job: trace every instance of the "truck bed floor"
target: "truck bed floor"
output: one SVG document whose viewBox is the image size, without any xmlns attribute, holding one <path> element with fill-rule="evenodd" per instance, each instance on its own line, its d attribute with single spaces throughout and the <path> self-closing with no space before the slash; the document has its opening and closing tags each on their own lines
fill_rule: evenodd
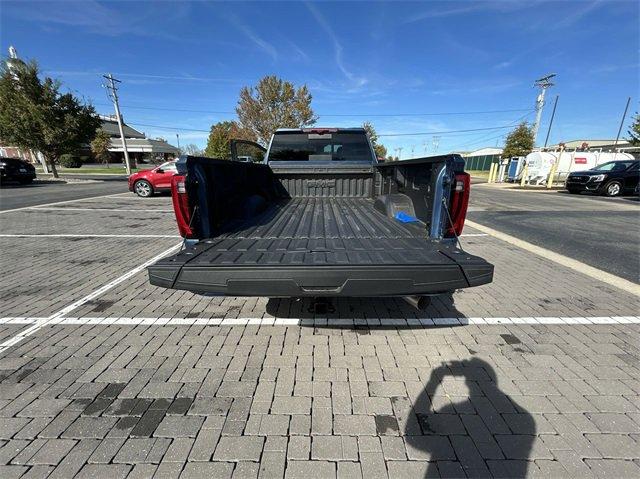
<svg viewBox="0 0 640 479">
<path fill-rule="evenodd" d="M 278 238 L 388 238 L 427 237 L 428 233 L 422 224 L 403 224 L 376 211 L 373 200 L 369 198 L 294 198 L 275 203 L 257 218 L 253 218 L 246 223 L 236 225 L 220 237 L 273 239 Z"/>
<path fill-rule="evenodd" d="M 430 248 L 425 248 L 425 243 L 429 243 L 424 225 L 420 226 L 401 223 L 374 210 L 373 200 L 366 198 L 296 198 L 275 204 L 257 218 L 253 218 L 247 225 L 239 225 L 218 237 L 199 243 L 203 251 L 189 262 L 190 266 L 218 264 L 269 265 L 279 264 L 284 265 L 345 265 L 450 263 L 449 259 Z"/>
<path fill-rule="evenodd" d="M 167 287 L 220 294 L 251 295 L 253 291 L 265 291 L 266 296 L 338 295 L 352 296 L 414 294 L 444 291 L 486 282 L 491 279 L 492 267 L 479 258 L 473 257 L 450 245 L 430 239 L 423 223 L 405 224 L 384 215 L 374 209 L 373 200 L 366 198 L 294 198 L 273 204 L 261 214 L 246 222 L 233 225 L 217 237 L 203 240 L 173 256 L 160 261 L 148 269 L 152 284 Z"/>
</svg>

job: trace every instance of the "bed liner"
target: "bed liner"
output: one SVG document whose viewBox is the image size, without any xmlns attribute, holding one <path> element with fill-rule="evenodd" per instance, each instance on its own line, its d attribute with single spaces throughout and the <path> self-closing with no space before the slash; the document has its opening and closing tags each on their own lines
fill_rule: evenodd
<svg viewBox="0 0 640 479">
<path fill-rule="evenodd" d="M 429 239 L 426 225 L 419 223 L 402 223 L 375 210 L 373 198 L 305 197 L 287 199 L 273 203 L 262 213 L 246 222 L 229 225 L 219 236 L 201 241 L 149 267 L 150 280 L 153 285 L 212 294 L 252 295 L 255 290 L 266 296 L 362 296 L 432 294 L 486 283 L 492 280 L 493 267 L 481 258 L 467 254 L 453 245 Z"/>
</svg>

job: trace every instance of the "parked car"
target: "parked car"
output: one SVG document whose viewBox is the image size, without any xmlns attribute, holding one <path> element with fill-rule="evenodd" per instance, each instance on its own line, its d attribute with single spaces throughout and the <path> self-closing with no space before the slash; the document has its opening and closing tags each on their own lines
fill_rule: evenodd
<svg viewBox="0 0 640 479">
<path fill-rule="evenodd" d="M 155 168 L 146 170 L 139 171 L 131 175 L 128 180 L 129 190 L 141 197 L 151 197 L 154 193 L 163 191 L 167 192 L 171 190 L 171 179 L 177 172 L 175 159 L 164 163 Z"/>
<path fill-rule="evenodd" d="M 36 171 L 34 166 L 30 163 L 19 158 L 0 158 L 0 182 L 4 183 L 6 181 L 16 181 L 22 184 L 30 184 L 36 177 Z"/>
<path fill-rule="evenodd" d="M 492 281 L 494 266 L 481 258 L 464 252 L 457 241 L 463 229 L 470 191 L 470 176 L 463 171 L 464 159 L 454 154 L 379 164 L 364 128 L 313 128 L 276 131 L 271 141 L 263 163 L 230 161 L 188 156 L 177 161 L 178 174 L 172 178 L 172 195 L 179 231 L 186 240 L 184 249 L 176 255 L 163 259 L 148 267 L 150 281 L 153 285 L 205 294 L 239 296 L 296 297 L 402 296 L 419 301 L 429 295 L 448 294 L 457 289 L 482 285 Z"/>
<path fill-rule="evenodd" d="M 576 194 L 585 191 L 587 191 L 608 196 L 617 196 L 623 194 L 632 194 L 638 186 L 640 177 L 639 160 L 625 160 L 623 161 L 612 161 L 601 164 L 591 169 L 584 171 L 570 173 L 567 178 L 565 186 L 569 193 Z"/>
</svg>

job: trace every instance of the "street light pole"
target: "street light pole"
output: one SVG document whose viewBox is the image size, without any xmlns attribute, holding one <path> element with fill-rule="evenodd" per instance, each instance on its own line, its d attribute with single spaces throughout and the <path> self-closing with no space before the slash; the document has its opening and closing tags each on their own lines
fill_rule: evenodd
<svg viewBox="0 0 640 479">
<path fill-rule="evenodd" d="M 110 72 L 109 74 L 102 76 L 110 82 L 104 87 L 108 90 L 110 96 L 113 101 L 122 144 L 124 155 L 127 175 L 131 175 L 131 169 L 126 140 L 124 133 L 122 120 L 118 100 L 116 83 L 120 83 L 121 81 L 114 78 Z"/>
</svg>

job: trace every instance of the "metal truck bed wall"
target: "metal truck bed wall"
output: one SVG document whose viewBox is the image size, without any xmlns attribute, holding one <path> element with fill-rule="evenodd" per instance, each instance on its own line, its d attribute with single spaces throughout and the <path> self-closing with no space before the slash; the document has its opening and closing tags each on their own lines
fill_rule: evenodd
<svg viewBox="0 0 640 479">
<path fill-rule="evenodd" d="M 432 206 L 436 176 L 444 170 L 448 157 L 437 157 L 411 164 L 375 166 L 346 164 L 316 165 L 273 164 L 269 166 L 190 157 L 186 163 L 190 198 L 196 198 L 196 228 L 202 240 L 172 257 L 160 261 L 149 268 L 150 282 L 155 285 L 212 294 L 280 296 L 342 296 L 405 295 L 438 293 L 485 283 L 491 281 L 493 267 L 480 258 L 469 255 L 431 235 L 433 222 L 442 220 Z M 422 220 L 415 223 L 402 223 L 392 217 L 399 211 L 403 211 Z"/>
</svg>

